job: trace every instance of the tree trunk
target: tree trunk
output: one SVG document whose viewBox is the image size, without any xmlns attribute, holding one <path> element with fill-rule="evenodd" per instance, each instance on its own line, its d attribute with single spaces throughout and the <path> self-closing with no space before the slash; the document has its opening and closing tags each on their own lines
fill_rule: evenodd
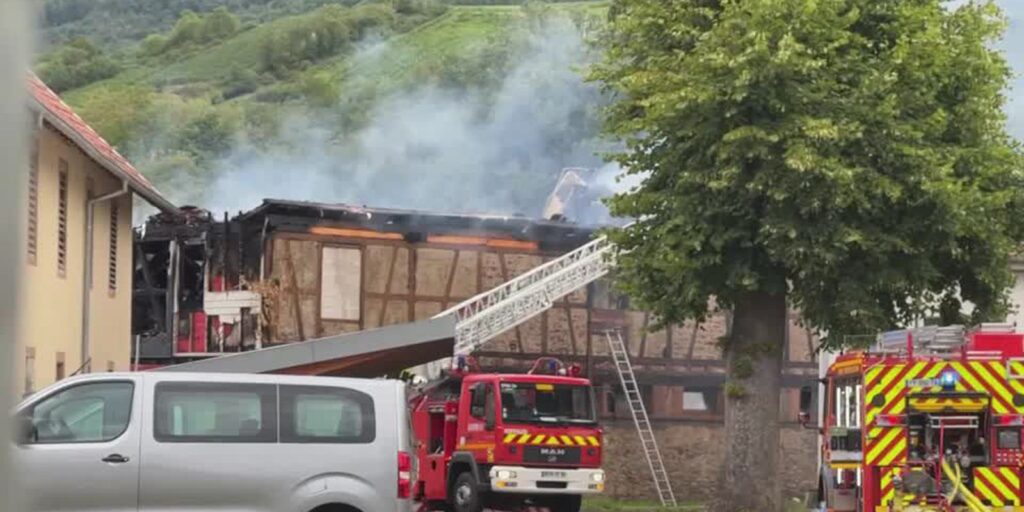
<svg viewBox="0 0 1024 512">
<path fill-rule="evenodd" d="M 785 295 L 757 292 L 744 294 L 736 303 L 733 313 L 732 330 L 725 348 L 725 356 L 728 367 L 728 381 L 725 388 L 726 400 L 725 423 L 725 469 L 716 512 L 780 512 L 782 505 L 778 467 L 778 455 L 780 447 L 779 411 L 783 349 L 785 340 L 786 304 Z"/>
</svg>

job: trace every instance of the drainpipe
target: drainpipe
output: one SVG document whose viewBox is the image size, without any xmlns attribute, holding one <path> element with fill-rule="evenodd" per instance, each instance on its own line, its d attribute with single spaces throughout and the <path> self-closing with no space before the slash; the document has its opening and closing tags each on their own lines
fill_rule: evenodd
<svg viewBox="0 0 1024 512">
<path fill-rule="evenodd" d="M 94 245 L 93 241 L 94 229 L 94 211 L 97 204 L 122 196 L 130 192 L 127 180 L 123 180 L 120 190 L 88 200 L 86 211 L 86 237 L 85 242 L 86 246 L 84 258 L 84 274 L 82 295 L 83 305 L 81 343 L 81 359 L 82 371 L 91 371 L 90 340 L 91 305 L 91 293 L 93 274 L 93 259 Z M 90 368 L 85 368 L 88 363 Z"/>
</svg>

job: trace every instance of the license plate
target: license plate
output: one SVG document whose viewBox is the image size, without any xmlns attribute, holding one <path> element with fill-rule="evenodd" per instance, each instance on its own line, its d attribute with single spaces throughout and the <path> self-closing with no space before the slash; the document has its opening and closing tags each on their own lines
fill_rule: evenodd
<svg viewBox="0 0 1024 512">
<path fill-rule="evenodd" d="M 576 447 L 553 447 L 529 446 L 524 449 L 524 462 L 553 464 L 562 463 L 580 463 L 580 448 Z"/>
<path fill-rule="evenodd" d="M 555 478 L 564 479 L 568 476 L 566 472 L 558 471 L 541 471 L 541 478 Z"/>
</svg>

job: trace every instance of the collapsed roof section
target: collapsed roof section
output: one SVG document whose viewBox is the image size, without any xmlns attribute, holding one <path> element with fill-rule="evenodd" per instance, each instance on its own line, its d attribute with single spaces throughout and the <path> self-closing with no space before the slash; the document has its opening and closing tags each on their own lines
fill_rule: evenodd
<svg viewBox="0 0 1024 512">
<path fill-rule="evenodd" d="M 520 216 L 428 212 L 413 210 L 364 207 L 350 205 L 269 199 L 265 199 L 261 205 L 238 216 L 235 220 L 247 224 L 257 223 L 271 229 L 306 231 L 314 227 L 334 224 L 392 234 L 411 242 L 421 241 L 432 235 L 475 237 L 498 237 L 506 239 L 536 242 L 541 249 L 557 251 L 570 250 L 586 242 L 593 234 L 593 229 L 555 221 L 534 219 Z"/>
</svg>

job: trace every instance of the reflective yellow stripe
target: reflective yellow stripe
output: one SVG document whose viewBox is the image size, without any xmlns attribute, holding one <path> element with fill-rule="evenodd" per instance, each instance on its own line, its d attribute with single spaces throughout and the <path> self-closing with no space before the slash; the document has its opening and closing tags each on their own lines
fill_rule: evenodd
<svg viewBox="0 0 1024 512">
<path fill-rule="evenodd" d="M 517 443 L 520 444 L 524 444 L 528 443 L 531 437 L 531 434 L 526 433 L 528 434 L 523 434 L 518 438 Z"/>
<path fill-rule="evenodd" d="M 543 434 L 537 434 L 533 439 L 531 443 L 531 444 L 536 445 L 537 445 L 541 444 L 545 437 Z"/>
<path fill-rule="evenodd" d="M 900 435 L 895 443 L 889 450 L 886 456 L 881 459 L 879 465 L 884 466 L 888 466 L 897 462 L 901 463 L 904 462 L 904 456 L 907 446 L 907 439 L 905 435 Z"/>
<path fill-rule="evenodd" d="M 569 436 L 563 435 L 559 437 L 562 443 L 568 446 L 572 446 L 573 442 Z"/>
<path fill-rule="evenodd" d="M 506 434 L 503 439 L 503 443 L 508 444 L 515 442 L 513 441 L 519 436 L 516 434 Z"/>
<path fill-rule="evenodd" d="M 600 442 L 596 436 L 588 436 L 587 439 L 590 445 L 595 446 L 600 446 Z"/>
<path fill-rule="evenodd" d="M 1014 470 L 1010 468 L 1001 468 L 1000 470 L 1002 475 L 1017 489 L 1021 488 L 1020 487 L 1020 481 L 1018 476 Z M 1016 494 L 1016 492 L 1013 493 Z"/>
<path fill-rule="evenodd" d="M 560 444 L 558 438 L 555 436 L 548 436 L 547 445 L 554 445 L 556 446 Z"/>
<path fill-rule="evenodd" d="M 576 444 L 580 446 L 584 446 L 588 444 L 585 438 L 577 435 L 572 438 L 574 439 Z"/>
<path fill-rule="evenodd" d="M 990 489 L 986 480 L 982 478 L 975 478 L 975 488 L 978 493 L 981 494 L 985 501 L 996 506 L 1002 506 L 1003 503 L 997 493 Z"/>
<path fill-rule="evenodd" d="M 868 453 L 867 460 L 868 465 L 877 465 L 876 461 L 894 441 L 900 433 L 902 429 L 900 428 L 890 428 L 874 445 Z"/>
</svg>

